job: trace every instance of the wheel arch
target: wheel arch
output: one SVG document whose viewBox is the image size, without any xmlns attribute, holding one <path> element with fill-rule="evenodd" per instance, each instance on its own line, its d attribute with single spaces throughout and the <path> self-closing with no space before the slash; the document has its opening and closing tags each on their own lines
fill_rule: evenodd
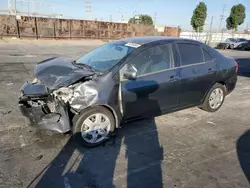
<svg viewBox="0 0 250 188">
<path fill-rule="evenodd" d="M 120 122 L 118 118 L 117 114 L 114 109 L 110 106 L 106 104 L 102 104 L 104 105 L 94 105 L 97 106 L 101 106 L 105 108 L 111 112 L 114 118 L 115 122 L 115 127 L 118 128 L 119 126 L 119 122 Z"/>
<path fill-rule="evenodd" d="M 203 100 L 202 98 L 201 104 L 203 104 L 205 99 L 206 99 L 207 96 L 212 87 L 216 84 L 220 84 L 224 86 L 227 93 L 227 91 L 226 82 L 221 81 L 217 81 L 212 84 L 211 85 L 203 97 Z"/>
<path fill-rule="evenodd" d="M 94 104 L 92 105 L 91 105 L 81 110 L 79 113 L 83 111 L 87 111 L 92 108 L 98 107 L 102 107 L 108 110 L 109 111 L 110 111 L 114 118 L 115 122 L 115 127 L 118 128 L 120 123 L 120 119 L 118 117 L 117 113 L 115 111 L 110 105 L 106 104 Z"/>
</svg>

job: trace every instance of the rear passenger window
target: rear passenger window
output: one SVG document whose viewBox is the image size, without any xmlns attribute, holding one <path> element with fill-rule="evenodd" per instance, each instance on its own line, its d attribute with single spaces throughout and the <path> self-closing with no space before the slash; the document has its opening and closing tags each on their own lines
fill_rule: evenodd
<svg viewBox="0 0 250 188">
<path fill-rule="evenodd" d="M 213 60 L 212 56 L 204 49 L 203 50 L 204 57 L 206 62 L 211 61 Z"/>
<path fill-rule="evenodd" d="M 183 65 L 187 65 L 199 63 L 203 62 L 203 56 L 202 51 L 200 46 L 195 44 L 181 43 L 179 43 L 178 46 L 180 53 L 182 64 Z"/>
</svg>

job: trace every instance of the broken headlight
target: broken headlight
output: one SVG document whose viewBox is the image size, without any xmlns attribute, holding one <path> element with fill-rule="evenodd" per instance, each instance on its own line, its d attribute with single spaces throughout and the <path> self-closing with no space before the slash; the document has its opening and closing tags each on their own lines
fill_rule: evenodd
<svg viewBox="0 0 250 188">
<path fill-rule="evenodd" d="M 71 88 L 65 87 L 63 87 L 59 89 L 54 91 L 53 93 L 54 95 L 55 96 L 60 99 L 64 101 L 66 104 L 73 96 L 73 89 Z"/>
<path fill-rule="evenodd" d="M 35 78 L 30 82 L 33 84 L 39 83 L 37 82 L 40 81 L 36 78 Z"/>
</svg>

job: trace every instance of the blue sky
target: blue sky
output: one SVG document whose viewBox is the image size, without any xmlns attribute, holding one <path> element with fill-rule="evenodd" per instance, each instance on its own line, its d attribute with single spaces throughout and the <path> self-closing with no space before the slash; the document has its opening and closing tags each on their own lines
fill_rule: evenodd
<svg viewBox="0 0 250 188">
<path fill-rule="evenodd" d="M 190 19 L 192 15 L 194 9 L 201 0 L 127 0 L 123 1 L 119 0 L 91 0 L 92 10 L 92 17 L 93 19 L 97 18 L 99 20 L 110 20 L 112 14 L 112 21 L 117 21 L 122 20 L 118 9 L 120 9 L 123 15 L 125 21 L 129 19 L 133 15 L 135 10 L 138 13 L 148 14 L 154 17 L 156 11 L 156 20 L 157 24 L 172 26 L 176 26 L 180 25 L 184 29 L 191 29 L 190 23 Z M 34 5 L 34 9 L 39 11 L 51 13 L 54 11 L 57 13 L 63 14 L 63 17 L 67 18 L 71 18 L 82 19 L 86 18 L 85 11 L 85 0 L 37 0 L 37 1 L 49 3 L 54 4 L 53 8 L 41 5 L 40 8 Z M 211 17 L 214 16 L 214 20 L 213 27 L 214 29 L 218 28 L 220 20 L 220 16 L 222 12 L 223 6 L 226 5 L 226 9 L 225 14 L 226 18 L 229 15 L 231 7 L 236 4 L 240 3 L 244 4 L 247 8 L 247 17 L 244 24 L 240 27 L 241 29 L 246 28 L 248 22 L 250 28 L 250 0 L 203 0 L 207 5 L 208 11 L 208 15 L 205 28 L 208 28 L 210 23 Z M 0 0 L 0 8 L 7 8 L 7 0 Z M 28 5 L 24 3 L 22 4 L 18 3 L 16 6 L 27 10 Z M 225 17 L 223 24 L 225 24 Z"/>
</svg>

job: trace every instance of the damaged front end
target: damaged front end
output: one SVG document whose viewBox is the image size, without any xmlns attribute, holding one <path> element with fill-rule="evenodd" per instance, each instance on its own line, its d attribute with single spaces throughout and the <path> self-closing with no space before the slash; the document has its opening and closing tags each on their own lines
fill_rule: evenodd
<svg viewBox="0 0 250 188">
<path fill-rule="evenodd" d="M 60 58 L 51 58 L 47 60 L 41 62 L 37 64 L 34 73 L 35 79 L 31 82 L 26 82 L 21 89 L 21 94 L 19 100 L 19 104 L 21 111 L 24 116 L 28 118 L 30 125 L 45 129 L 50 130 L 56 131 L 61 133 L 65 133 L 71 130 L 70 120 L 69 115 L 69 104 L 73 97 L 73 87 L 80 81 L 82 81 L 86 78 L 88 78 L 94 74 L 94 73 L 86 69 L 79 68 L 74 65 L 68 60 L 58 57 Z"/>
<path fill-rule="evenodd" d="M 71 128 L 69 119 L 68 108 L 64 101 L 50 93 L 46 87 L 40 84 L 27 82 L 21 89 L 21 95 L 19 99 L 19 106 L 22 113 L 29 121 L 31 126 L 33 126 L 44 129 L 55 131 L 62 133 L 68 132 Z"/>
<path fill-rule="evenodd" d="M 78 114 L 83 110 L 96 105 L 101 105 L 106 107 L 113 113 L 117 128 L 121 118 L 121 114 L 115 112 L 119 112 L 118 98 L 116 97 L 118 92 L 118 85 L 116 80 L 112 76 L 112 72 L 108 73 L 104 75 L 98 72 L 94 72 L 89 67 L 77 65 L 61 58 L 52 58 L 37 64 L 34 72 L 35 79 L 31 82 L 26 82 L 21 89 L 21 94 L 19 98 L 19 106 L 22 113 L 28 119 L 31 126 L 35 126 L 39 128 L 65 133 L 71 130 L 71 118 L 69 117 L 70 113 Z"/>
</svg>

